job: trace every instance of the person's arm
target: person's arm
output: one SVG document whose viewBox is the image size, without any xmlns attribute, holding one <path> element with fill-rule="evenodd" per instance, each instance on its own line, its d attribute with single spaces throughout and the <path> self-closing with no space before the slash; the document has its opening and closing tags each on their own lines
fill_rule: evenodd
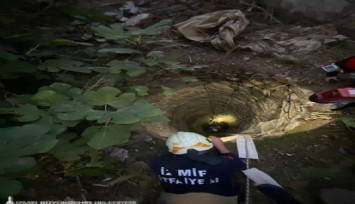
<svg viewBox="0 0 355 204">
<path fill-rule="evenodd" d="M 209 136 L 210 140 L 211 139 L 214 146 L 221 154 L 227 153 L 231 153 L 231 151 L 226 147 L 221 139 L 217 137 L 213 136 Z"/>
<path fill-rule="evenodd" d="M 332 71 L 327 73 L 326 76 L 325 81 L 330 82 L 337 82 L 339 80 L 338 75 L 343 72 L 343 68 L 345 64 L 347 59 L 343 60 L 341 60 L 336 62 L 333 64 L 332 65 L 337 67 L 337 70 Z"/>
<path fill-rule="evenodd" d="M 226 169 L 233 169 L 233 171 L 238 171 L 247 169 L 246 168 L 246 164 L 239 158 L 237 154 L 233 153 L 224 145 L 223 141 L 220 138 L 213 136 L 208 137 L 211 139 L 214 146 L 220 153 L 220 154 L 226 158 L 225 161 L 227 162 L 224 162 Z"/>
<path fill-rule="evenodd" d="M 338 77 L 338 76 L 340 72 L 338 71 L 332 71 L 334 72 L 330 72 L 326 74 L 326 76 L 325 81 L 328 82 L 335 82 L 339 80 Z"/>
</svg>

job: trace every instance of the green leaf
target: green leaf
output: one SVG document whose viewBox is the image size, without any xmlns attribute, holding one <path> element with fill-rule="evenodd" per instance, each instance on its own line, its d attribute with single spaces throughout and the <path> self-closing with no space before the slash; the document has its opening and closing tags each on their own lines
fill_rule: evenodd
<svg viewBox="0 0 355 204">
<path fill-rule="evenodd" d="M 8 127 L 4 128 L 0 128 L 0 160 L 8 160 L 34 154 L 43 153 L 49 151 L 57 142 L 54 136 L 46 135 L 49 131 L 49 127 L 44 126 L 36 124 L 28 124 L 30 125 Z"/>
<path fill-rule="evenodd" d="M 100 150 L 108 147 L 114 145 L 125 143 L 129 140 L 130 136 L 130 132 L 124 127 L 119 125 L 110 125 L 106 126 L 95 126 L 87 128 L 83 133 L 83 137 L 86 138 L 90 138 L 90 139 L 87 144 L 91 147 L 95 149 Z"/>
<path fill-rule="evenodd" d="M 80 87 L 84 86 L 86 82 L 82 80 L 77 80 L 75 76 L 73 74 L 69 73 L 58 73 L 56 74 L 55 75 L 55 80 L 58 81 L 65 83 L 68 83 L 78 87 Z"/>
<path fill-rule="evenodd" d="M 40 90 L 34 95 L 33 95 L 31 99 L 35 101 L 36 101 L 37 104 L 43 106 L 50 106 L 59 103 L 67 101 L 69 101 L 69 99 L 68 97 L 61 94 L 56 93 L 55 91 L 49 90 Z"/>
<path fill-rule="evenodd" d="M 146 86 L 142 86 L 143 85 L 139 86 L 134 86 L 133 88 L 137 94 L 137 95 L 141 96 L 145 96 L 149 94 L 148 93 L 149 88 Z"/>
<path fill-rule="evenodd" d="M 35 124 L 44 126 L 49 128 L 47 135 L 53 135 L 55 136 L 60 134 L 66 131 L 67 127 L 73 127 L 78 123 L 69 123 L 72 121 L 64 121 L 57 118 L 53 116 L 45 115 L 39 120 L 38 120 L 30 124 Z"/>
<path fill-rule="evenodd" d="M 142 54 L 142 52 L 138 50 L 127 48 L 104 48 L 97 51 L 100 53 L 107 53 L 124 54 Z"/>
<path fill-rule="evenodd" d="M 113 24 L 109 27 L 102 25 L 96 27 L 92 27 L 92 31 L 93 30 L 99 35 L 109 40 L 121 40 L 128 39 L 132 34 L 128 33 L 130 32 L 125 32 L 122 27 L 118 24 Z"/>
<path fill-rule="evenodd" d="M 170 28 L 170 25 L 172 21 L 168 19 L 164 19 L 157 23 L 149 26 L 143 29 L 135 31 L 133 31 L 131 32 L 135 34 L 152 35 L 157 35 Z"/>
<path fill-rule="evenodd" d="M 38 67 L 39 70 L 46 70 L 50 72 L 58 72 L 62 70 L 69 71 L 84 73 L 91 73 L 91 71 L 90 69 L 86 67 L 82 67 L 82 63 L 78 61 L 73 60 L 64 58 L 60 59 L 50 59 L 46 61 L 40 65 Z"/>
<path fill-rule="evenodd" d="M 116 88 L 112 87 L 102 87 L 95 91 L 90 91 L 86 92 L 83 94 L 83 98 L 88 104 L 96 106 L 109 105 L 114 103 L 118 98 L 117 96 L 120 92 L 120 90 Z"/>
<path fill-rule="evenodd" d="M 90 69 L 96 72 L 103 73 L 109 73 L 110 71 L 108 67 L 90 67 Z"/>
<path fill-rule="evenodd" d="M 143 63 L 148 66 L 151 67 L 156 65 L 159 64 L 159 61 L 154 59 L 148 58 L 141 61 L 143 62 Z"/>
<path fill-rule="evenodd" d="M 166 96 L 171 96 L 175 94 L 175 91 L 172 89 L 168 87 L 162 86 L 161 86 L 163 90 L 163 94 Z"/>
<path fill-rule="evenodd" d="M 142 67 L 138 67 L 140 68 L 134 68 L 134 69 L 132 68 L 128 70 L 127 71 L 127 75 L 133 77 L 138 76 L 145 73 L 146 71 L 147 70 Z"/>
<path fill-rule="evenodd" d="M 345 117 L 341 117 L 341 121 L 347 126 L 345 127 L 351 128 L 355 128 L 355 116 L 343 116 Z"/>
<path fill-rule="evenodd" d="M 54 156 L 62 161 L 73 161 L 77 160 L 81 158 L 81 156 L 85 155 L 88 150 L 88 146 L 86 144 L 87 141 L 83 140 L 85 139 L 76 139 L 77 137 L 75 133 L 66 133 L 59 136 L 58 137 L 58 143 L 47 153 L 53 154 Z"/>
<path fill-rule="evenodd" d="M 149 117 L 159 116 L 163 114 L 162 113 L 160 109 L 156 107 L 151 104 L 147 103 L 142 104 L 138 103 L 136 103 L 130 108 L 133 109 L 134 109 L 134 113 L 144 118 Z"/>
<path fill-rule="evenodd" d="M 101 110 L 95 110 L 91 112 L 87 115 L 86 119 L 90 121 L 96 120 L 99 124 L 104 123 L 110 120 L 113 116 L 113 112 Z"/>
<path fill-rule="evenodd" d="M 16 119 L 21 122 L 29 122 L 37 120 L 39 118 L 43 111 L 39 110 L 36 106 L 29 104 L 26 104 L 22 105 L 18 106 L 20 107 L 8 108 L 0 108 L 0 114 L 14 114 L 19 115 L 21 116 Z"/>
<path fill-rule="evenodd" d="M 12 61 L 17 60 L 21 58 L 23 58 L 19 55 L 17 55 L 10 52 L 0 50 L 0 58 L 8 61 Z"/>
<path fill-rule="evenodd" d="M 183 77 L 182 80 L 184 82 L 195 82 L 200 81 L 195 77 Z"/>
<path fill-rule="evenodd" d="M 36 102 L 32 99 L 33 95 L 29 94 L 19 94 L 18 96 L 17 94 L 15 98 L 16 102 L 16 103 L 21 104 L 21 103 L 24 104 L 28 103 L 29 104 L 36 104 Z"/>
<path fill-rule="evenodd" d="M 160 59 L 165 57 L 165 53 L 162 51 L 151 51 L 147 54 L 147 58 L 148 57 L 155 59 Z"/>
<path fill-rule="evenodd" d="M 58 113 L 57 116 L 60 120 L 71 121 L 77 121 L 82 119 L 86 117 L 91 110 L 92 109 L 87 108 L 87 109 L 82 108 L 84 109 L 73 110 L 72 112 Z"/>
<path fill-rule="evenodd" d="M 136 99 L 136 97 L 134 93 L 125 93 L 121 94 L 117 99 L 116 97 L 116 100 L 109 104 L 112 106 L 116 108 L 124 107 L 129 105 L 133 103 Z"/>
<path fill-rule="evenodd" d="M 92 108 L 77 101 L 72 101 L 70 102 L 53 105 L 51 109 L 57 113 L 57 117 L 61 120 L 68 121 L 77 121 L 82 119 L 86 117 L 89 113 L 93 111 L 93 109 Z"/>
<path fill-rule="evenodd" d="M 113 60 L 108 64 L 110 67 L 110 73 L 121 73 L 123 69 L 124 70 L 128 72 L 126 73 L 130 76 L 138 76 L 146 72 L 145 68 L 142 67 L 136 62 L 131 61 L 127 60 L 123 61 Z"/>
<path fill-rule="evenodd" d="M 82 89 L 76 87 L 72 87 L 70 84 L 59 82 L 55 82 L 49 86 L 51 90 L 53 90 L 60 94 L 68 96 L 72 98 L 75 96 L 81 95 L 82 93 Z M 41 87 L 40 90 L 44 89 L 44 87 Z"/>
<path fill-rule="evenodd" d="M 18 118 L 18 121 L 23 122 L 28 122 L 38 120 L 42 112 L 37 108 L 38 107 L 33 105 L 27 104 L 24 105 L 20 105 L 14 112 L 22 116 Z"/>
<path fill-rule="evenodd" d="M 117 113 L 116 114 L 112 116 L 112 120 L 111 122 L 115 124 L 133 124 L 139 122 L 141 119 L 142 118 L 138 116 L 133 113 L 126 111 L 117 111 Z"/>
<path fill-rule="evenodd" d="M 130 117 L 134 118 L 130 115 L 136 116 L 138 118 L 148 118 L 152 117 L 161 116 L 162 114 L 161 110 L 151 104 L 147 103 L 137 103 L 137 102 L 129 106 L 125 106 L 117 111 L 119 114 L 117 117 L 121 114 L 128 117 L 129 118 Z M 115 119 L 112 120 L 115 121 Z"/>
<path fill-rule="evenodd" d="M 32 157 L 25 157 L 23 158 L 19 158 L 11 160 L 3 161 L 1 161 L 0 166 L 0 175 L 3 174 L 15 173 L 24 171 L 35 166 L 36 162 Z"/>
<path fill-rule="evenodd" d="M 19 181 L 15 180 L 11 180 L 6 178 L 0 177 L 0 198 L 7 198 L 8 196 L 12 196 L 18 194 L 22 189 L 22 185 Z"/>
</svg>

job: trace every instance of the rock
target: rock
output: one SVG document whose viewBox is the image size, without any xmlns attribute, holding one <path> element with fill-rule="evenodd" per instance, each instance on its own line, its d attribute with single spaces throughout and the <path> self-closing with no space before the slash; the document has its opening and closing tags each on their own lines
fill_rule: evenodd
<svg viewBox="0 0 355 204">
<path fill-rule="evenodd" d="M 119 9 L 121 10 L 132 14 L 134 14 L 138 13 L 140 9 L 137 7 L 136 7 L 134 2 L 132 1 L 128 1 L 122 6 L 123 7 Z"/>
<path fill-rule="evenodd" d="M 119 161 L 123 162 L 124 161 L 129 157 L 128 150 L 127 150 L 123 148 L 115 147 L 111 147 L 111 148 L 107 150 L 108 155 L 114 158 Z"/>
<path fill-rule="evenodd" d="M 355 202 L 355 191 L 345 190 L 347 189 L 333 188 L 328 188 L 330 189 L 325 189 L 321 190 L 321 199 L 327 204 L 354 204 Z"/>
<path fill-rule="evenodd" d="M 128 27 L 133 27 L 139 25 L 137 24 L 141 24 L 144 21 L 150 18 L 151 16 L 151 14 L 147 13 L 144 13 L 140 14 L 133 16 L 125 21 L 123 25 L 123 26 Z"/>
</svg>

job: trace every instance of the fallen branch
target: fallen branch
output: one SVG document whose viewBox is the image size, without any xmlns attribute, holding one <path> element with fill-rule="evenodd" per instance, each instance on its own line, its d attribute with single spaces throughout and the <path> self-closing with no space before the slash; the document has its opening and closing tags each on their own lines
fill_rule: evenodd
<svg viewBox="0 0 355 204">
<path fill-rule="evenodd" d="M 259 6 L 257 6 L 254 4 L 246 3 L 242 3 L 242 4 L 250 7 L 251 8 L 247 9 L 247 11 L 251 11 L 254 8 L 258 9 L 266 13 L 264 14 L 266 15 L 272 20 L 279 24 L 282 24 L 282 22 L 275 18 L 268 10 L 263 8 Z"/>
</svg>

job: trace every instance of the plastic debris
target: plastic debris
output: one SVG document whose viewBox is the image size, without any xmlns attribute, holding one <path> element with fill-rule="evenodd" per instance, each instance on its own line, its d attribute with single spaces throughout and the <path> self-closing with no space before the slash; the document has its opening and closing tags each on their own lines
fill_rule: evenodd
<svg viewBox="0 0 355 204">
<path fill-rule="evenodd" d="M 181 33 L 187 38 L 194 41 L 203 42 L 210 41 L 216 49 L 222 49 L 227 50 L 235 47 L 234 38 L 250 23 L 245 17 L 244 13 L 239 10 L 221 10 L 215 12 L 201 15 L 193 17 L 188 20 L 174 25 L 179 31 Z"/>
</svg>

